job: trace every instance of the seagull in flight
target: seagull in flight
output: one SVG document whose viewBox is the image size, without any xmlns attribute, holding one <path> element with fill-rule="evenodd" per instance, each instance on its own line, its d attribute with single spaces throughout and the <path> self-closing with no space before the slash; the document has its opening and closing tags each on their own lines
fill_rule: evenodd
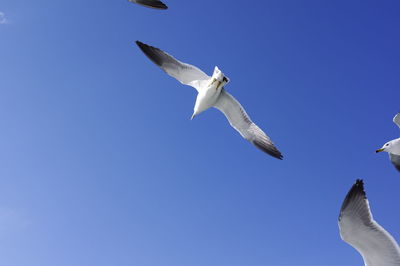
<svg viewBox="0 0 400 266">
<path fill-rule="evenodd" d="M 164 10 L 169 8 L 162 2 L 157 0 L 127 0 L 130 2 L 139 4 L 150 8 L 159 9 Z"/>
<path fill-rule="evenodd" d="M 269 137 L 251 120 L 244 109 L 238 101 L 223 88 L 229 82 L 229 78 L 225 76 L 217 66 L 214 69 L 213 75 L 211 77 L 195 66 L 181 62 L 165 52 L 152 46 L 136 41 L 136 43 L 145 55 L 153 62 L 169 75 L 173 77 L 183 84 L 194 87 L 198 92 L 194 108 L 192 119 L 204 111 L 212 107 L 216 108 L 222 112 L 228 120 L 231 126 L 239 132 L 241 136 L 263 151 L 276 158 L 281 159 L 283 158 L 282 154 L 276 147 Z"/>
<path fill-rule="evenodd" d="M 361 255 L 364 261 L 365 266 L 400 266 L 400 247 L 392 236 L 381 226 L 373 219 L 368 200 L 364 188 L 363 180 L 357 180 L 348 193 L 343 203 L 340 211 L 339 222 L 340 235 L 342 239 L 356 249 Z"/>
<path fill-rule="evenodd" d="M 376 150 L 376 153 L 384 151 L 389 153 L 389 157 L 392 163 L 399 172 L 400 170 L 400 138 L 398 138 L 385 143 L 382 147 L 382 148 Z M 399 128 L 400 126 L 400 113 L 397 113 L 393 119 L 393 121 Z"/>
</svg>

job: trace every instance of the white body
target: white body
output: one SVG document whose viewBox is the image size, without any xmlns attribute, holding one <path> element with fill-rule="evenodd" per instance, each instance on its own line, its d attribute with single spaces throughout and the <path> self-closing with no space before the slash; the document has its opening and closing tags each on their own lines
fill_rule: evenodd
<svg viewBox="0 0 400 266">
<path fill-rule="evenodd" d="M 223 87 L 229 81 L 218 68 L 217 65 L 214 70 L 213 76 L 207 82 L 203 82 L 203 86 L 199 86 L 198 94 L 196 100 L 192 117 L 193 119 L 197 115 L 215 105 L 219 97 Z"/>
</svg>

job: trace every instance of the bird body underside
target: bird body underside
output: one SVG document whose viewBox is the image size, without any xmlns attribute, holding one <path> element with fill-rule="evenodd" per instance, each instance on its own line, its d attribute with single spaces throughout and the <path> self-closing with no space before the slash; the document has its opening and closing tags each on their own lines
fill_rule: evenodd
<svg viewBox="0 0 400 266">
<path fill-rule="evenodd" d="M 221 92 L 222 88 L 218 88 L 218 87 L 217 83 L 211 84 L 211 78 L 208 82 L 204 82 L 202 83 L 206 85 L 199 89 L 199 92 L 197 96 L 194 108 L 194 114 L 197 115 L 215 105 L 216 101 L 217 102 Z"/>
<path fill-rule="evenodd" d="M 389 153 L 389 157 L 394 167 L 399 171 L 400 171 L 400 155 L 397 154 Z"/>
</svg>

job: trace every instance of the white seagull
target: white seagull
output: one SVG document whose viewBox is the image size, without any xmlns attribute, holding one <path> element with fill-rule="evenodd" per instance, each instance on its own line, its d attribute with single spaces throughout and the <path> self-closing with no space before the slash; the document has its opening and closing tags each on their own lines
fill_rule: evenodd
<svg viewBox="0 0 400 266">
<path fill-rule="evenodd" d="M 279 159 L 283 158 L 282 154 L 275 146 L 269 137 L 255 124 L 251 120 L 244 109 L 238 101 L 224 89 L 224 85 L 230 81 L 216 66 L 212 78 L 196 67 L 179 61 L 168 54 L 157 48 L 150 46 L 137 40 L 136 43 L 146 56 L 168 74 L 184 84 L 194 87 L 198 92 L 191 120 L 196 116 L 210 107 L 214 107 L 220 110 L 225 115 L 232 127 L 236 129 L 243 137 L 252 143 L 257 147 L 270 155 Z"/>
<path fill-rule="evenodd" d="M 156 0 L 127 0 L 130 2 L 139 4 L 147 7 L 156 9 L 160 9 L 164 10 L 168 8 L 163 2 Z"/>
<path fill-rule="evenodd" d="M 376 153 L 384 151 L 389 153 L 389 157 L 392 163 L 399 172 L 400 170 L 400 138 L 398 138 L 385 143 L 380 149 L 376 150 Z M 393 121 L 399 128 L 400 126 L 400 113 L 397 113 L 393 119 Z"/>
<path fill-rule="evenodd" d="M 363 258 L 365 266 L 400 266 L 400 247 L 392 236 L 372 218 L 372 214 L 370 210 L 369 203 L 364 190 L 364 185 L 362 180 L 357 180 L 348 193 L 342 205 L 339 218 L 339 226 L 341 238 L 357 250 Z"/>
</svg>

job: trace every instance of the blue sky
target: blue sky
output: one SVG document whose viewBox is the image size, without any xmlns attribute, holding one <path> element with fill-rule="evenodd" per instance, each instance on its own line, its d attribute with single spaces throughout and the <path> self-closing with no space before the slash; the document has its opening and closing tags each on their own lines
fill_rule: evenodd
<svg viewBox="0 0 400 266">
<path fill-rule="evenodd" d="M 400 64 L 399 1 L 263 1 L 247 5 L 226 0 L 180 1 L 168 0 L 169 11 L 152 10 L 124 1 L 38 1 L 4 0 L 0 6 L 7 23 L 0 24 L 0 237 L 0 265 L 17 266 L 67 266 L 108 265 L 167 266 L 364 265 L 359 254 L 339 238 L 337 218 L 342 201 L 356 178 L 363 178 L 375 219 L 400 241 L 398 192 L 400 177 L 390 163 L 386 154 L 375 154 L 374 150 L 387 141 L 398 137 L 400 132 L 391 120 L 399 110 Z M 285 157 L 282 162 L 266 155 L 241 138 L 217 110 L 209 110 L 190 121 L 196 93 L 194 89 L 184 86 L 165 74 L 149 61 L 133 43 L 136 39 L 163 49 L 182 61 L 194 64 L 210 74 L 216 64 L 232 81 L 225 88 L 240 101 L 254 121 L 270 135 Z"/>
</svg>

